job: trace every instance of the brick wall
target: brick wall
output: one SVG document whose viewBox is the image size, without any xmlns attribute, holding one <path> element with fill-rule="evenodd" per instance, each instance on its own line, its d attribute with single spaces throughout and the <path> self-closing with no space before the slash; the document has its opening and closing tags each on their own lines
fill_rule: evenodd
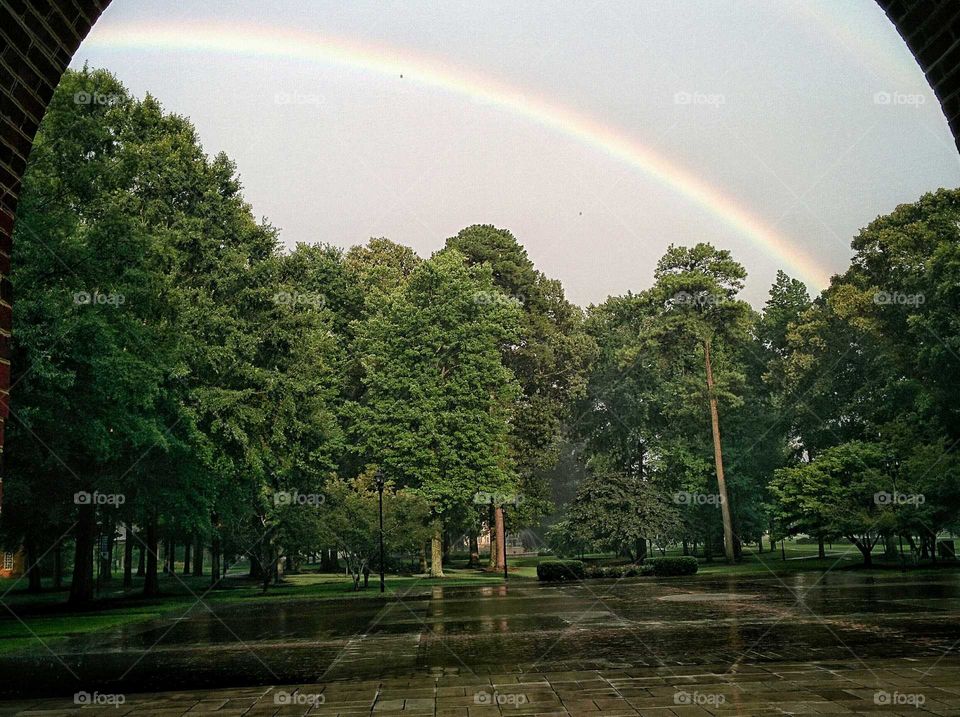
<svg viewBox="0 0 960 717">
<path fill-rule="evenodd" d="M 879 4 L 896 27 L 913 54 L 940 102 L 959 150 L 960 148 L 960 3 L 955 0 L 878 0 Z"/>
<path fill-rule="evenodd" d="M 56 85 L 79 45 L 110 0 L 0 0 L 0 451 L 2 451 L 5 424 L 9 415 L 10 343 L 12 292 L 9 277 L 12 231 L 22 175 L 37 128 Z"/>
</svg>

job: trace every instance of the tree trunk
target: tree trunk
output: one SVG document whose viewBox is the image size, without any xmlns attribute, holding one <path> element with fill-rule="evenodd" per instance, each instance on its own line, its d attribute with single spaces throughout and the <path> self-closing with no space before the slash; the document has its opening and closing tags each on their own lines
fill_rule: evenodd
<svg viewBox="0 0 960 717">
<path fill-rule="evenodd" d="M 212 539 L 211 548 L 211 584 L 216 585 L 221 579 L 220 571 L 221 567 L 221 558 L 220 541 L 219 537 L 216 533 Z"/>
<path fill-rule="evenodd" d="M 494 509 L 494 520 L 497 542 L 496 559 L 495 566 L 500 571 L 504 570 L 505 551 L 506 547 L 505 542 L 505 531 L 504 514 L 502 506 L 496 506 Z"/>
<path fill-rule="evenodd" d="M 146 567 L 143 591 L 143 596 L 155 596 L 159 594 L 158 557 L 159 542 L 156 516 L 151 516 L 148 520 L 147 524 L 145 549 L 146 553 Z"/>
<path fill-rule="evenodd" d="M 438 518 L 434 528 L 434 532 L 431 543 L 431 558 L 430 573 L 431 577 L 444 577 L 442 562 L 443 553 L 442 548 L 442 527 Z"/>
<path fill-rule="evenodd" d="M 713 562 L 713 549 L 710 528 L 705 532 L 703 544 L 705 562 L 709 563 Z"/>
<path fill-rule="evenodd" d="M 872 546 L 869 545 L 858 540 L 854 540 L 855 545 L 860 551 L 862 555 L 864 563 L 864 567 L 868 568 L 872 568 Z"/>
<path fill-rule="evenodd" d="M 264 570 L 259 553 L 250 553 L 250 563 L 249 567 L 248 578 L 259 581 L 262 579 Z"/>
<path fill-rule="evenodd" d="M 647 556 L 647 544 L 645 538 L 640 538 L 635 541 L 636 556 L 635 563 L 642 563 Z M 684 543 L 684 555 L 687 555 L 687 545 L 685 540 Z"/>
<path fill-rule="evenodd" d="M 53 584 L 55 589 L 59 590 L 62 586 L 63 561 L 62 540 L 57 542 L 54 553 L 54 580 Z"/>
<path fill-rule="evenodd" d="M 884 558 L 891 560 L 897 560 L 898 556 L 897 546 L 895 538 L 892 532 L 888 532 L 883 535 L 884 543 Z"/>
<path fill-rule="evenodd" d="M 497 535 L 495 525 L 495 511 L 492 505 L 489 507 L 488 520 L 488 528 L 490 551 L 488 565 L 491 569 L 496 569 L 498 564 L 498 557 Z"/>
<path fill-rule="evenodd" d="M 74 567 L 69 600 L 70 604 L 88 603 L 93 597 L 93 555 L 96 531 L 96 521 L 94 505 L 86 504 L 80 506 L 78 512 L 78 520 L 75 531 L 75 546 Z"/>
<path fill-rule="evenodd" d="M 169 574 L 174 575 L 176 572 L 176 541 L 172 538 L 170 538 L 167 543 L 168 549 L 168 556 L 167 561 Z"/>
<path fill-rule="evenodd" d="M 131 589 L 133 582 L 133 542 L 134 540 L 132 523 L 126 523 L 126 534 L 124 544 L 123 581 L 123 589 Z"/>
<path fill-rule="evenodd" d="M 187 539 L 184 543 L 184 554 L 182 575 L 187 576 L 191 574 L 191 541 Z"/>
<path fill-rule="evenodd" d="M 468 564 L 468 567 L 473 568 L 479 568 L 480 564 L 478 541 L 478 537 L 475 533 L 471 532 L 469 536 L 469 550 L 470 556 Z"/>
<path fill-rule="evenodd" d="M 192 571 L 193 576 L 197 577 L 201 577 L 203 573 L 204 544 L 202 539 L 198 537 L 195 541 L 193 550 Z"/>
<path fill-rule="evenodd" d="M 145 577 L 145 545 L 138 539 L 139 547 L 139 551 L 138 566 L 136 574 L 137 577 Z"/>
<path fill-rule="evenodd" d="M 715 392 L 710 352 L 711 338 L 706 338 L 704 342 L 706 373 L 713 439 L 716 474 L 722 514 L 724 533 L 724 549 L 727 562 L 732 564 L 735 558 L 731 514 L 726 487 L 724 472 L 717 403 Z"/>
<path fill-rule="evenodd" d="M 825 559 L 825 541 L 822 535 L 818 537 L 818 559 Z"/>
<path fill-rule="evenodd" d="M 112 518 L 105 521 L 104 529 L 107 539 L 105 554 L 100 552 L 100 545 L 97 546 L 98 556 L 100 563 L 99 577 L 102 582 L 112 582 L 112 562 L 115 532 L 115 526 Z"/>
<path fill-rule="evenodd" d="M 687 539 L 683 537 L 682 542 L 682 556 L 689 556 L 689 547 Z M 638 554 L 639 556 L 639 549 Z"/>
<path fill-rule="evenodd" d="M 28 592 L 33 594 L 42 592 L 42 579 L 39 561 L 39 557 L 35 541 L 29 540 L 26 544 L 26 559 L 28 567 Z"/>
</svg>

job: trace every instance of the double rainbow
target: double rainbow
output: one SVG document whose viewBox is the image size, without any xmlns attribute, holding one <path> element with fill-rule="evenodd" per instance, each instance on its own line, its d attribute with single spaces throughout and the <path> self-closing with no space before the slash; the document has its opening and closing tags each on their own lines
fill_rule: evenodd
<svg viewBox="0 0 960 717">
<path fill-rule="evenodd" d="M 345 66 L 395 77 L 460 95 L 492 105 L 596 149 L 634 168 L 681 195 L 722 221 L 764 251 L 774 256 L 799 277 L 816 289 L 826 286 L 829 272 L 812 258 L 721 191 L 621 131 L 603 124 L 600 120 L 487 77 L 449 67 L 438 60 L 417 55 L 407 50 L 351 41 L 303 31 L 238 24 L 109 24 L 96 27 L 85 46 L 96 49 L 185 51 L 269 58 L 290 59 Z"/>
</svg>

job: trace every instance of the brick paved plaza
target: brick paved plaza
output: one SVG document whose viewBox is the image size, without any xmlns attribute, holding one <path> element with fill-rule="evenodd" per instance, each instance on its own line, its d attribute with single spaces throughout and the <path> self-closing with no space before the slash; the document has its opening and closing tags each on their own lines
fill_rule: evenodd
<svg viewBox="0 0 960 717">
<path fill-rule="evenodd" d="M 495 715 L 676 716 L 719 714 L 756 715 L 808 714 L 812 715 L 867 714 L 876 715 L 960 715 L 960 660 L 902 659 L 768 665 L 709 666 L 488 675 L 454 674 L 378 680 L 129 695 L 118 707 L 77 706 L 72 699 L 51 699 L 6 703 L 0 713 L 51 717 L 65 714 L 142 715 L 170 716 L 207 713 L 231 717 L 277 715 L 414 715 L 444 717 L 487 717 Z M 924 703 L 915 707 L 919 695 Z"/>
<path fill-rule="evenodd" d="M 552 586 L 527 582 L 501 587 L 438 588 L 389 600 L 268 602 L 255 605 L 199 606 L 188 614 L 126 627 L 70 642 L 45 655 L 40 649 L 26 657 L 0 658 L 5 688 L 25 691 L 0 704 L 2 714 L 177 715 L 210 712 L 225 715 L 422 715 L 476 717 L 488 715 L 925 714 L 960 714 L 960 580 L 951 573 L 926 578 L 858 573 L 800 574 L 784 579 L 774 576 L 608 581 Z M 29 692 L 62 696 L 30 699 Z"/>
</svg>

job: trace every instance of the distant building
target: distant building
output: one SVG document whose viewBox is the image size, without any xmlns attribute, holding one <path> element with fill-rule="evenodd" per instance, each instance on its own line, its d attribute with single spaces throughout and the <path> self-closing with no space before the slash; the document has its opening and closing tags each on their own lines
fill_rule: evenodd
<svg viewBox="0 0 960 717">
<path fill-rule="evenodd" d="M 15 552 L 6 551 L 2 553 L 2 565 L 0 565 L 0 578 L 17 578 L 23 575 L 25 568 L 25 554 L 22 548 Z"/>
</svg>

